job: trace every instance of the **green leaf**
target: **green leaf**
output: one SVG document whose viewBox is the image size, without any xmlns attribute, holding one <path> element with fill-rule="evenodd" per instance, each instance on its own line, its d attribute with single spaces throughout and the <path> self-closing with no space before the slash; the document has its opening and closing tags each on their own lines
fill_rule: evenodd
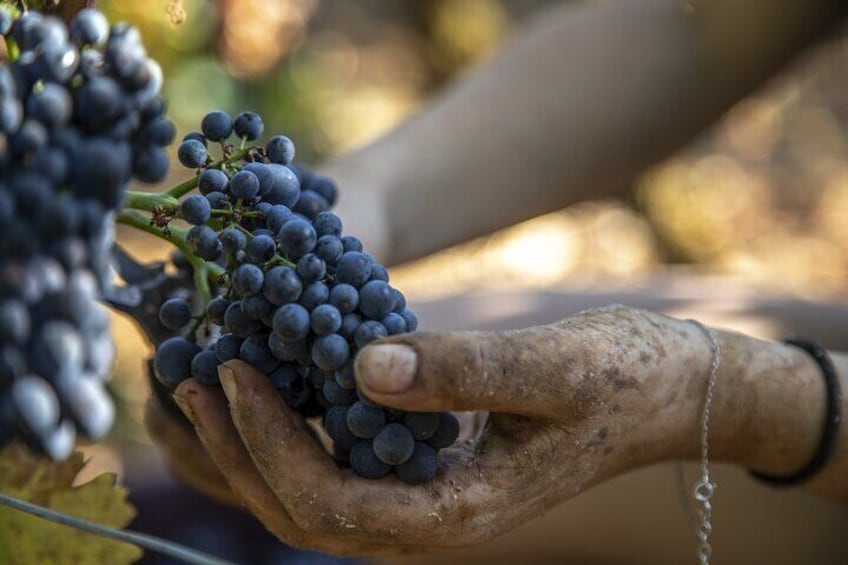
<svg viewBox="0 0 848 565">
<path fill-rule="evenodd" d="M 0 492 L 67 514 L 117 528 L 124 528 L 136 514 L 135 509 L 128 502 L 126 489 L 116 485 L 116 475 L 105 473 L 82 485 L 73 486 L 74 479 L 85 464 L 81 453 L 76 452 L 64 462 L 54 462 L 35 456 L 23 447 L 15 445 L 0 451 Z M 142 553 L 138 547 L 93 535 L 6 507 L 0 507 L 0 563 L 28 565 L 55 563 L 71 563 L 84 565 L 119 564 L 131 563 L 141 557 Z"/>
</svg>

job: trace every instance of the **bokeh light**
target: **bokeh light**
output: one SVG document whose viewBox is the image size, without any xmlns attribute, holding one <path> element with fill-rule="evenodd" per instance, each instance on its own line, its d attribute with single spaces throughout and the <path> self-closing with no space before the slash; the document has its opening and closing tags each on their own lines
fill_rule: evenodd
<svg viewBox="0 0 848 565">
<path fill-rule="evenodd" d="M 415 301 L 488 288 L 625 287 L 679 269 L 734 278 L 746 286 L 772 293 L 817 298 L 844 296 L 848 282 L 848 128 L 848 42 L 836 40 L 797 63 L 779 79 L 738 104 L 707 135 L 635 181 L 628 197 L 575 205 L 392 270 L 393 281 Z M 251 108 L 264 116 L 267 130 L 284 132 L 296 141 L 299 159 L 313 163 L 373 141 L 411 115 L 451 79 L 491 56 L 509 35 L 520 28 L 522 18 L 549 2 L 510 0 L 435 0 L 431 2 L 380 1 L 355 3 L 308 0 L 180 0 L 186 19 L 175 25 L 168 12 L 174 1 L 125 2 L 102 0 L 99 4 L 113 17 L 138 24 L 150 51 L 163 65 L 171 114 L 182 134 L 196 128 L 202 114 L 213 107 L 233 112 Z M 128 423 L 120 431 L 143 441 L 141 418 L 146 391 L 142 360 L 151 351 L 130 322 L 117 316 L 115 326 L 120 349 L 114 388 L 123 398 Z M 146 236 L 120 230 L 121 241 L 134 253 L 146 259 L 160 258 L 167 248 Z M 175 169 L 173 182 L 190 173 Z"/>
</svg>

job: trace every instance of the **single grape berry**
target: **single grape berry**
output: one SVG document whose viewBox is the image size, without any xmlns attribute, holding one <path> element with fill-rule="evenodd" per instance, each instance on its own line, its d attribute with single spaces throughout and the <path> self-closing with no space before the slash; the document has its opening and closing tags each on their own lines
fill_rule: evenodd
<svg viewBox="0 0 848 565">
<path fill-rule="evenodd" d="M 212 192 L 225 192 L 229 181 L 228 175 L 219 169 L 210 168 L 205 170 L 198 176 L 198 188 L 202 195 L 206 195 Z"/>
<path fill-rule="evenodd" d="M 193 358 L 202 350 L 196 344 L 187 340 L 181 336 L 177 336 L 164 341 L 157 347 L 154 359 L 154 373 L 158 380 L 165 386 L 169 388 L 174 388 L 184 380 L 191 376 L 191 365 Z"/>
<path fill-rule="evenodd" d="M 265 147 L 268 158 L 271 162 L 283 165 L 287 165 L 293 161 L 295 154 L 295 147 L 291 140 L 287 137 L 282 135 L 276 135 L 269 140 Z"/>
<path fill-rule="evenodd" d="M 301 294 L 299 302 L 300 304 L 310 311 L 322 304 L 326 303 L 329 297 L 329 289 L 325 283 L 321 281 L 318 281 L 307 286 Z"/>
<path fill-rule="evenodd" d="M 406 324 L 406 332 L 413 332 L 417 330 L 418 324 L 418 320 L 416 315 L 410 310 L 405 309 L 399 314 L 405 320 Z"/>
<path fill-rule="evenodd" d="M 386 268 L 382 265 L 377 263 L 373 263 L 372 270 L 369 280 L 377 280 L 389 283 L 389 274 Z"/>
<path fill-rule="evenodd" d="M 246 111 L 237 115 L 233 123 L 233 130 L 236 136 L 248 140 L 254 140 L 261 136 L 264 128 L 263 122 L 260 116 L 253 112 Z"/>
<path fill-rule="evenodd" d="M 350 454 L 349 461 L 352 468 L 356 474 L 362 477 L 372 479 L 378 479 L 386 476 L 391 472 L 392 466 L 381 460 L 376 454 L 371 440 L 357 442 L 351 449 Z"/>
<path fill-rule="evenodd" d="M 343 283 L 335 285 L 330 291 L 329 303 L 337 308 L 341 314 L 348 314 L 355 311 L 359 303 L 359 294 L 356 288 L 350 285 Z"/>
<path fill-rule="evenodd" d="M 257 332 L 262 328 L 262 323 L 249 317 L 244 311 L 241 305 L 241 301 L 233 301 L 227 309 L 224 318 L 224 327 L 236 336 L 245 339 Z"/>
<path fill-rule="evenodd" d="M 328 435 L 334 442 L 334 446 L 343 451 L 348 451 L 360 440 L 352 434 L 347 425 L 347 420 L 349 408 L 346 406 L 332 406 L 327 412 L 324 417 L 324 426 Z"/>
<path fill-rule="evenodd" d="M 240 266 L 235 270 L 232 279 L 232 287 L 240 296 L 245 297 L 260 292 L 264 281 L 264 275 L 262 271 L 258 266 L 248 263 Z"/>
<path fill-rule="evenodd" d="M 47 381 L 37 376 L 29 375 L 16 380 L 12 386 L 11 395 L 18 413 L 30 430 L 39 435 L 55 427 L 58 423 L 60 412 L 59 401 L 54 390 Z"/>
<path fill-rule="evenodd" d="M 72 98 L 66 89 L 54 83 L 48 83 L 39 91 L 32 92 L 27 100 L 27 113 L 50 128 L 58 127 L 66 123 L 70 118 L 72 110 Z"/>
<path fill-rule="evenodd" d="M 341 238 L 343 246 L 345 253 L 353 251 L 354 252 L 362 252 L 363 248 L 362 244 L 360 240 L 354 236 L 345 236 Z"/>
<path fill-rule="evenodd" d="M 181 164 L 188 168 L 201 168 L 205 163 L 208 156 L 206 146 L 196 139 L 189 139 L 182 142 L 178 148 L 178 158 Z"/>
<path fill-rule="evenodd" d="M 315 220 L 320 213 L 326 212 L 329 208 L 329 204 L 323 197 L 311 190 L 303 190 L 293 208 L 294 211 L 299 213 L 311 220 Z"/>
<path fill-rule="evenodd" d="M 29 311 L 24 303 L 19 300 L 14 299 L 10 299 L 0 302 L 0 343 L 23 344 L 29 335 L 31 326 Z"/>
<path fill-rule="evenodd" d="M 430 481 L 435 477 L 438 471 L 438 458 L 437 453 L 429 444 L 422 442 L 416 442 L 414 450 L 410 458 L 403 463 L 396 466 L 394 470 L 398 477 L 405 483 L 415 485 Z"/>
<path fill-rule="evenodd" d="M 69 29 L 70 38 L 75 42 L 82 45 L 99 45 L 105 43 L 109 34 L 109 23 L 105 16 L 96 9 L 86 8 L 78 12 L 71 21 Z"/>
<path fill-rule="evenodd" d="M 219 325 L 224 325 L 224 316 L 226 311 L 230 304 L 230 301 L 223 297 L 219 296 L 214 298 L 207 304 L 206 311 L 208 319 L 213 323 Z"/>
<path fill-rule="evenodd" d="M 181 203 L 180 207 L 183 218 L 187 222 L 194 225 L 198 225 L 205 224 L 211 216 L 211 207 L 206 197 L 202 195 L 197 194 L 186 197 Z"/>
<path fill-rule="evenodd" d="M 278 205 L 272 205 L 265 217 L 266 227 L 274 233 L 279 233 L 279 232 L 284 224 L 293 218 L 293 214 L 289 208 L 283 205 L 276 204 Z"/>
<path fill-rule="evenodd" d="M 322 381 L 317 378 L 313 377 L 315 384 L 321 384 L 321 390 L 324 397 L 331 405 L 338 406 L 348 406 L 354 403 L 357 398 L 354 390 L 342 388 L 334 379 L 326 379 Z M 324 378 L 325 374 L 321 373 L 321 378 Z"/>
<path fill-rule="evenodd" d="M 350 408 L 347 414 L 347 425 L 351 432 L 357 437 L 363 439 L 369 439 L 375 437 L 385 425 L 386 421 L 385 414 L 382 408 L 375 407 L 366 405 L 360 401 L 353 404 Z"/>
<path fill-rule="evenodd" d="M 340 238 L 343 226 L 340 218 L 336 215 L 330 212 L 320 212 L 313 221 L 313 225 L 318 236 L 332 235 Z"/>
<path fill-rule="evenodd" d="M 316 255 L 312 253 L 308 253 L 297 261 L 296 270 L 302 281 L 309 284 L 323 279 L 326 273 L 326 263 Z"/>
<path fill-rule="evenodd" d="M 392 312 L 382 319 L 381 323 L 386 329 L 389 335 L 395 335 L 407 332 L 407 324 L 403 317 L 396 313 Z"/>
<path fill-rule="evenodd" d="M 215 210 L 225 210 L 229 208 L 230 204 L 228 196 L 222 192 L 213 191 L 206 194 L 205 196 L 210 205 L 211 208 Z"/>
<path fill-rule="evenodd" d="M 206 386 L 213 386 L 219 384 L 218 372 L 217 371 L 219 364 L 218 358 L 215 350 L 207 350 L 199 352 L 192 360 L 191 365 L 191 372 L 192 376 Z"/>
<path fill-rule="evenodd" d="M 348 360 L 350 351 L 347 341 L 337 333 L 319 337 L 314 342 L 312 348 L 312 358 L 315 364 L 323 370 L 334 371 L 343 367 Z"/>
<path fill-rule="evenodd" d="M 451 413 L 447 412 L 439 413 L 439 425 L 436 431 L 427 441 L 434 449 L 442 449 L 450 446 L 456 441 L 459 435 L 460 428 L 458 419 Z"/>
<path fill-rule="evenodd" d="M 293 219 L 285 224 L 280 230 L 279 235 L 280 248 L 287 257 L 294 260 L 298 259 L 312 250 L 317 240 L 317 236 L 314 229 L 311 224 L 303 220 Z"/>
<path fill-rule="evenodd" d="M 260 188 L 260 192 L 263 196 L 264 200 L 272 204 L 279 205 L 284 205 L 290 208 L 294 208 L 301 194 L 300 186 L 296 176 L 290 169 L 282 165 L 272 163 L 265 166 L 266 177 L 264 183 L 265 186 Z"/>
<path fill-rule="evenodd" d="M 228 333 L 221 336 L 215 344 L 215 349 L 216 357 L 220 363 L 224 363 L 230 360 L 238 358 L 243 339 L 231 333 Z"/>
<path fill-rule="evenodd" d="M 261 234 L 256 236 L 246 244 L 246 253 L 249 258 L 257 263 L 263 263 L 271 259 L 276 254 L 276 244 L 271 236 Z"/>
<path fill-rule="evenodd" d="M 191 228 L 186 236 L 186 245 L 191 251 L 203 259 L 213 261 L 221 255 L 222 251 L 222 244 L 218 239 L 217 234 L 213 229 L 205 225 L 199 225 Z"/>
<path fill-rule="evenodd" d="M 360 349 L 364 347 L 369 343 L 374 340 L 388 335 L 386 328 L 379 322 L 373 320 L 369 320 L 364 322 L 355 330 L 354 339 L 357 348 Z"/>
<path fill-rule="evenodd" d="M 219 238 L 221 242 L 223 250 L 228 253 L 233 254 L 244 249 L 247 244 L 247 239 L 245 234 L 241 230 L 234 228 L 227 228 L 222 231 Z"/>
<path fill-rule="evenodd" d="M 352 390 L 356 388 L 355 376 L 352 361 L 349 361 L 344 367 L 334 372 L 334 377 L 337 383 L 343 388 Z"/>
<path fill-rule="evenodd" d="M 391 465 L 399 465 L 405 462 L 411 457 L 415 447 L 415 442 L 413 437 L 408 428 L 398 422 L 393 422 L 386 425 L 375 437 L 373 441 L 374 452 L 379 459 L 385 463 Z"/>
<path fill-rule="evenodd" d="M 190 324 L 192 317 L 192 310 L 190 305 L 186 300 L 179 298 L 173 298 L 164 302 L 161 306 L 158 313 L 160 322 L 167 328 L 173 330 L 179 330 Z"/>
<path fill-rule="evenodd" d="M 311 326 L 312 330 L 316 335 L 321 336 L 328 335 L 336 332 L 340 329 L 342 321 L 342 316 L 337 308 L 329 304 L 322 304 L 315 307 L 310 314 Z"/>
<path fill-rule="evenodd" d="M 282 306 L 278 309 L 274 315 L 273 322 L 273 331 L 285 342 L 291 343 L 300 341 L 306 338 L 309 333 L 310 327 L 310 314 L 302 305 L 290 303 Z"/>
<path fill-rule="evenodd" d="M 242 344 L 239 353 L 239 358 L 251 365 L 261 372 L 267 374 L 271 373 L 279 366 L 280 362 L 272 353 L 268 346 L 268 334 L 262 333 L 249 336 Z"/>
<path fill-rule="evenodd" d="M 377 320 L 381 320 L 391 313 L 394 306 L 394 297 L 388 284 L 379 280 L 375 280 L 367 283 L 360 289 L 359 310 L 367 317 Z"/>
<path fill-rule="evenodd" d="M 325 175 L 317 174 L 312 174 L 305 188 L 318 194 L 331 206 L 335 205 L 338 191 L 334 181 Z"/>
<path fill-rule="evenodd" d="M 262 290 L 264 297 L 272 304 L 277 305 L 281 305 L 297 301 L 301 294 L 303 289 L 301 281 L 294 270 L 289 267 L 283 266 L 274 266 L 266 273 Z"/>
<path fill-rule="evenodd" d="M 252 319 L 261 321 L 265 325 L 269 327 L 272 325 L 273 306 L 262 294 L 254 294 L 242 300 L 242 308 L 246 315 Z"/>
<path fill-rule="evenodd" d="M 403 421 L 404 425 L 408 428 L 416 440 L 426 440 L 433 436 L 440 425 L 439 413 L 429 412 L 407 412 L 404 416 Z"/>
<path fill-rule="evenodd" d="M 206 114 L 203 118 L 201 124 L 201 129 L 204 135 L 208 140 L 215 141 L 222 141 L 229 137 L 233 129 L 233 122 L 231 117 L 226 112 L 220 111 L 213 111 Z"/>
<path fill-rule="evenodd" d="M 355 251 L 350 251 L 343 254 L 338 263 L 336 269 L 336 278 L 339 283 L 346 283 L 356 288 L 363 286 L 369 279 L 372 268 L 372 261 L 370 257 L 363 253 Z"/>
<path fill-rule="evenodd" d="M 318 238 L 314 249 L 314 253 L 328 264 L 333 266 L 337 264 L 344 252 L 343 246 L 339 237 L 329 235 L 325 235 Z"/>
<path fill-rule="evenodd" d="M 257 195 L 259 191 L 259 180 L 256 175 L 249 171 L 243 170 L 235 174 L 230 180 L 230 190 L 234 197 L 247 201 L 252 201 Z"/>
<path fill-rule="evenodd" d="M 204 137 L 202 133 L 198 132 L 190 132 L 183 137 L 182 141 L 193 140 L 197 141 L 203 144 L 204 147 L 208 147 L 208 140 Z"/>
</svg>

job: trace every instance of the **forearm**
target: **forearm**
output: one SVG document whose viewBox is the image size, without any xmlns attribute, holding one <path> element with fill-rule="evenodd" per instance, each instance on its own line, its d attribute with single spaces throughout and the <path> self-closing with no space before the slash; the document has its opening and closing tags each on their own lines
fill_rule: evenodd
<svg viewBox="0 0 848 565">
<path fill-rule="evenodd" d="M 692 13 L 678 0 L 636 0 L 556 7 L 531 22 L 496 58 L 467 76 L 416 117 L 371 146 L 330 163 L 327 170 L 346 185 L 374 188 L 383 216 L 367 225 L 366 233 L 386 244 L 376 253 L 390 263 L 401 262 L 624 185 L 636 174 L 683 144 L 830 27 L 848 8 L 841 0 L 787 0 L 776 5 L 770 0 L 696 2 Z M 344 198 L 360 198 L 360 194 L 343 193 L 341 209 L 352 207 Z"/>
</svg>

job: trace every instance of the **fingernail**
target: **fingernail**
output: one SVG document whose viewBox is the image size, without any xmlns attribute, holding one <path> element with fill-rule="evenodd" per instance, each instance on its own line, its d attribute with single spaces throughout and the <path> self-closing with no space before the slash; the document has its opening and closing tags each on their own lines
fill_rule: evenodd
<svg viewBox="0 0 848 565">
<path fill-rule="evenodd" d="M 174 401 L 178 406 L 189 421 L 197 428 L 197 419 L 194 411 L 187 397 L 179 393 L 175 393 L 172 397 Z"/>
<path fill-rule="evenodd" d="M 415 350 L 408 346 L 397 344 L 385 344 L 366 347 L 357 357 L 355 369 L 357 378 L 371 391 L 384 394 L 394 394 L 404 392 L 412 386 L 416 370 L 417 360 Z"/>
<path fill-rule="evenodd" d="M 221 364 L 218 368 L 219 379 L 226 396 L 232 405 L 237 400 L 237 389 L 235 381 L 235 373 L 231 368 Z"/>
</svg>

